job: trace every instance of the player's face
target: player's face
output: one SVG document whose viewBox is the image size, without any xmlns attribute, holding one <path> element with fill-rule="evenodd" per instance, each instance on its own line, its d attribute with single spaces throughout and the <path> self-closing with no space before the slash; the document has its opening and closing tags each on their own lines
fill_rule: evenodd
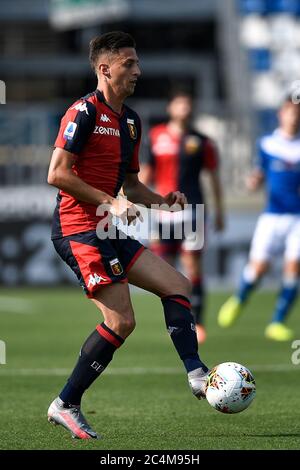
<svg viewBox="0 0 300 470">
<path fill-rule="evenodd" d="M 168 107 L 168 111 L 169 115 L 172 120 L 182 121 L 185 122 L 189 120 L 192 114 L 192 101 L 190 97 L 186 96 L 179 96 L 175 98 L 169 103 Z"/>
<path fill-rule="evenodd" d="M 137 56 L 136 52 L 134 48 L 123 48 L 119 50 L 119 54 L 114 54 L 110 62 L 110 85 L 114 91 L 116 95 L 124 98 L 133 94 L 134 92 L 137 80 L 141 73 L 139 65 L 139 60 Z"/>
<path fill-rule="evenodd" d="M 279 117 L 280 127 L 281 127 L 286 130 L 289 134 L 295 134 L 299 132 L 300 128 L 300 105 L 295 104 L 288 102 L 284 104 L 279 112 Z"/>
</svg>

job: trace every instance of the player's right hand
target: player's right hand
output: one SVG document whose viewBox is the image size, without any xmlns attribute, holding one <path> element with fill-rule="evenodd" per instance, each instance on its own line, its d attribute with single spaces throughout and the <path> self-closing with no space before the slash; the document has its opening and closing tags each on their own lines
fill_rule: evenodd
<svg viewBox="0 0 300 470">
<path fill-rule="evenodd" d="M 170 207 L 174 206 L 174 208 L 176 208 L 176 212 L 178 210 L 176 206 L 179 206 L 183 211 L 185 204 L 189 203 L 188 202 L 187 199 L 184 193 L 182 193 L 179 191 L 174 191 L 176 192 L 171 192 L 167 194 L 164 198 L 164 202 L 170 206 Z M 175 209 L 174 209 L 171 211 L 175 211 Z"/>
<path fill-rule="evenodd" d="M 246 177 L 245 183 L 247 190 L 252 192 L 258 190 L 261 185 L 263 181 L 263 174 L 258 170 L 254 170 L 251 174 Z"/>
<path fill-rule="evenodd" d="M 133 221 L 133 225 L 137 224 L 136 223 L 136 219 L 139 219 L 142 223 L 143 219 L 140 211 L 133 203 L 129 201 L 125 198 L 120 198 L 118 199 L 114 199 L 111 205 L 111 209 L 110 210 L 111 214 L 121 219 L 124 224 L 128 223 L 129 226 Z"/>
</svg>

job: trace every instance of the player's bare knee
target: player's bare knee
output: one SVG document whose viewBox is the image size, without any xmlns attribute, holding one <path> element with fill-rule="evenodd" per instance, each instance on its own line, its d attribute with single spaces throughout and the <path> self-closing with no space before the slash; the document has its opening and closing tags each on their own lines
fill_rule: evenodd
<svg viewBox="0 0 300 470">
<path fill-rule="evenodd" d="M 264 262 L 260 263 L 256 262 L 250 262 L 244 269 L 244 274 L 243 272 L 244 277 L 247 281 L 251 283 L 256 282 L 265 274 L 268 268 L 267 264 Z"/>
<path fill-rule="evenodd" d="M 118 319 L 116 327 L 115 327 L 121 337 L 125 339 L 127 337 L 132 333 L 135 327 L 135 322 L 134 318 L 130 317 L 123 317 Z"/>
<path fill-rule="evenodd" d="M 192 288 L 190 281 L 183 275 L 182 274 L 178 272 L 176 278 L 170 281 L 162 294 L 163 295 L 170 295 L 175 294 L 182 295 L 189 298 L 191 294 Z"/>
<path fill-rule="evenodd" d="M 135 319 L 133 318 L 127 318 L 122 321 L 122 328 L 126 331 L 127 335 L 127 336 L 133 332 L 135 328 L 136 324 Z"/>
<path fill-rule="evenodd" d="M 122 316 L 121 317 L 119 313 L 112 317 L 106 318 L 105 321 L 106 325 L 113 331 L 124 339 L 130 335 L 133 331 L 135 327 L 135 320 L 133 317 L 129 316 Z"/>
<path fill-rule="evenodd" d="M 182 275 L 181 276 L 181 286 L 182 288 L 184 293 L 182 294 L 186 296 L 186 297 L 190 297 L 190 296 L 192 292 L 192 287 L 191 283 L 189 279 Z"/>
</svg>

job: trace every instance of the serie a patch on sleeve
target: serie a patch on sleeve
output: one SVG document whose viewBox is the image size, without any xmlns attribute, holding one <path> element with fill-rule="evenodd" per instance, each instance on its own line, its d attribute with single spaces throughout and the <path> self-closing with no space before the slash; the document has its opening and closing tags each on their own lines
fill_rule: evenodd
<svg viewBox="0 0 300 470">
<path fill-rule="evenodd" d="M 65 140 L 72 140 L 76 131 L 77 125 L 75 122 L 69 121 L 65 129 L 63 136 Z"/>
</svg>

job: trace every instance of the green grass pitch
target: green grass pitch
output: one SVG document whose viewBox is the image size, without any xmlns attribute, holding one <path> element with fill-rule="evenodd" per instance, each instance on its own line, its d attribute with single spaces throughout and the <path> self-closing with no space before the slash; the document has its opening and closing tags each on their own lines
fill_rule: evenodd
<svg viewBox="0 0 300 470">
<path fill-rule="evenodd" d="M 84 397 L 83 410 L 94 429 L 102 435 L 102 441 L 74 441 L 65 429 L 50 425 L 46 419 L 47 406 L 60 390 L 76 360 L 80 346 L 100 319 L 98 312 L 78 289 L 12 290 L 0 290 L 0 339 L 7 344 L 7 365 L 0 365 L 0 449 L 90 449 L 105 450 L 120 449 L 169 450 L 232 449 L 300 449 L 300 365 L 293 365 L 291 361 L 293 350 L 290 343 L 274 343 L 264 339 L 263 332 L 272 310 L 276 294 L 269 292 L 259 292 L 252 297 L 243 316 L 234 328 L 223 332 L 216 325 L 216 313 L 228 294 L 211 292 L 208 299 L 207 312 L 208 340 L 201 348 L 201 357 L 210 366 L 227 361 L 241 362 L 252 370 L 257 384 L 257 396 L 248 410 L 236 415 L 224 415 L 214 410 L 204 401 L 199 402 L 190 393 L 185 373 L 165 328 L 160 301 L 152 295 L 132 294 L 137 322 L 136 330 L 117 353 L 111 366 L 93 385 Z M 294 308 L 289 324 L 296 329 L 296 338 L 300 339 L 299 302 Z"/>
</svg>

